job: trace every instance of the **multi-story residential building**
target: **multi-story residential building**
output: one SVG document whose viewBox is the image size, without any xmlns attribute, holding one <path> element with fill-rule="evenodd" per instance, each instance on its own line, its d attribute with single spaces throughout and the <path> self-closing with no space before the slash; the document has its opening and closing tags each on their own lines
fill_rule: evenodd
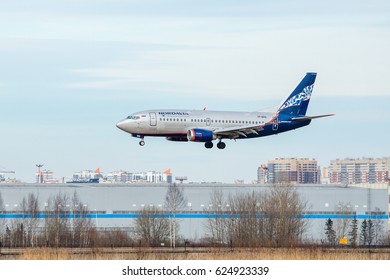
<svg viewBox="0 0 390 280">
<path fill-rule="evenodd" d="M 172 174 L 170 173 L 170 169 L 163 172 L 150 171 L 146 172 L 139 172 L 133 173 L 126 171 L 117 171 L 104 174 L 97 173 L 91 171 L 86 173 L 81 176 L 77 175 L 80 173 L 76 173 L 73 177 L 74 180 L 86 180 L 94 178 L 101 178 L 101 183 L 172 183 Z"/>
<path fill-rule="evenodd" d="M 260 184 L 267 184 L 268 182 L 268 166 L 264 164 L 261 164 L 257 171 L 257 183 Z"/>
<path fill-rule="evenodd" d="M 43 170 L 41 171 L 36 173 L 35 175 L 36 179 L 36 183 L 42 183 L 47 184 L 60 183 L 60 181 L 58 179 L 54 178 L 54 174 L 52 171 L 48 170 Z"/>
<path fill-rule="evenodd" d="M 277 159 L 268 161 L 267 166 L 261 165 L 258 169 L 258 183 L 262 184 L 267 183 L 277 183 L 286 182 L 294 184 L 316 184 L 320 183 L 320 171 L 316 159 L 300 158 L 277 158 Z"/>
<path fill-rule="evenodd" d="M 327 184 L 331 183 L 329 181 L 328 169 L 329 168 L 326 167 L 322 168 L 322 172 L 320 180 L 321 184 Z"/>
<path fill-rule="evenodd" d="M 377 184 L 389 182 L 390 158 L 380 158 L 376 159 L 372 158 L 363 158 L 359 159 L 347 158 L 345 159 L 340 159 L 332 160 L 329 167 L 329 177 L 330 183 L 335 184 Z"/>
<path fill-rule="evenodd" d="M 95 170 L 85 170 L 77 172 L 74 173 L 72 177 L 73 181 L 86 181 L 92 179 L 98 179 L 101 177 L 100 170 L 99 168 Z"/>
<path fill-rule="evenodd" d="M 156 183 L 172 183 L 172 174 L 171 174 L 169 169 L 163 172 L 150 171 L 146 172 L 134 173 L 132 175 L 132 182 L 137 183 L 137 182 Z"/>
</svg>

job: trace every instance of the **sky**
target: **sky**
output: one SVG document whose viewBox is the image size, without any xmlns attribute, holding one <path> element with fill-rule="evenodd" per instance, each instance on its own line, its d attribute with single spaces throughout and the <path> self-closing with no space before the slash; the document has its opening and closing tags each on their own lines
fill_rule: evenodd
<svg viewBox="0 0 390 280">
<path fill-rule="evenodd" d="M 238 179 L 248 182 L 255 180 L 258 165 L 278 157 L 316 158 L 321 166 L 327 166 L 332 159 L 350 157 L 379 157 L 390 156 L 389 142 L 390 102 L 390 1 L 275 1 L 138 0 L 19 0 L 1 0 L 0 8 L 0 170 L 15 170 L 15 177 L 25 182 L 34 182 L 37 163 L 52 171 L 57 178 L 70 178 L 75 171 L 100 168 L 102 172 L 122 170 L 134 172 L 171 169 L 174 176 L 187 176 L 190 181 L 231 183 Z M 306 127 L 279 135 L 247 140 L 226 141 L 227 149 L 205 149 L 202 143 L 174 143 L 161 138 L 145 138 L 146 146 L 140 147 L 137 139 L 116 128 L 117 122 L 134 112 L 151 109 L 192 109 L 254 111 L 277 105 L 290 94 L 306 72 L 318 72 L 317 78 L 308 111 L 309 115 L 335 113 L 335 117 L 316 120 Z"/>
</svg>

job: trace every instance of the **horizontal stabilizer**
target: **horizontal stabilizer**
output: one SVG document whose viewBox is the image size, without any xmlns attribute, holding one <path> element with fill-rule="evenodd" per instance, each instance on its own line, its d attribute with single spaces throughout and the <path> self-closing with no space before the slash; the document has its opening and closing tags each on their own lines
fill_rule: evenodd
<svg viewBox="0 0 390 280">
<path fill-rule="evenodd" d="M 334 116 L 334 114 L 328 114 L 326 115 L 310 116 L 295 117 L 290 120 L 295 121 L 305 121 L 314 119 L 319 118 L 325 117 Z"/>
</svg>

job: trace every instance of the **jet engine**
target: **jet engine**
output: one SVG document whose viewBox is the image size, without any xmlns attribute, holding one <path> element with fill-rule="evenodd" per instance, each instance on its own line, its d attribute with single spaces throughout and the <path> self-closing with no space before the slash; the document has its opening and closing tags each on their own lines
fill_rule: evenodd
<svg viewBox="0 0 390 280">
<path fill-rule="evenodd" d="M 216 139 L 216 137 L 212 131 L 201 129 L 192 129 L 187 131 L 187 137 L 188 141 L 201 142 L 209 142 Z"/>
</svg>

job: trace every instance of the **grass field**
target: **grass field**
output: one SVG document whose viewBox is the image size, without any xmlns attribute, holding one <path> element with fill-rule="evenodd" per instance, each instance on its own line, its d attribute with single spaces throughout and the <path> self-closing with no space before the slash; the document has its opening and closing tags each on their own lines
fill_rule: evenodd
<svg viewBox="0 0 390 280">
<path fill-rule="evenodd" d="M 312 248 L 260 248 L 250 249 L 246 248 L 224 249 L 186 248 L 171 249 L 165 248 L 109 248 L 87 249 L 42 249 L 38 248 L 34 249 L 3 249 L 0 254 L 0 259 L 25 260 L 390 260 L 390 249 L 334 249 Z"/>
</svg>

